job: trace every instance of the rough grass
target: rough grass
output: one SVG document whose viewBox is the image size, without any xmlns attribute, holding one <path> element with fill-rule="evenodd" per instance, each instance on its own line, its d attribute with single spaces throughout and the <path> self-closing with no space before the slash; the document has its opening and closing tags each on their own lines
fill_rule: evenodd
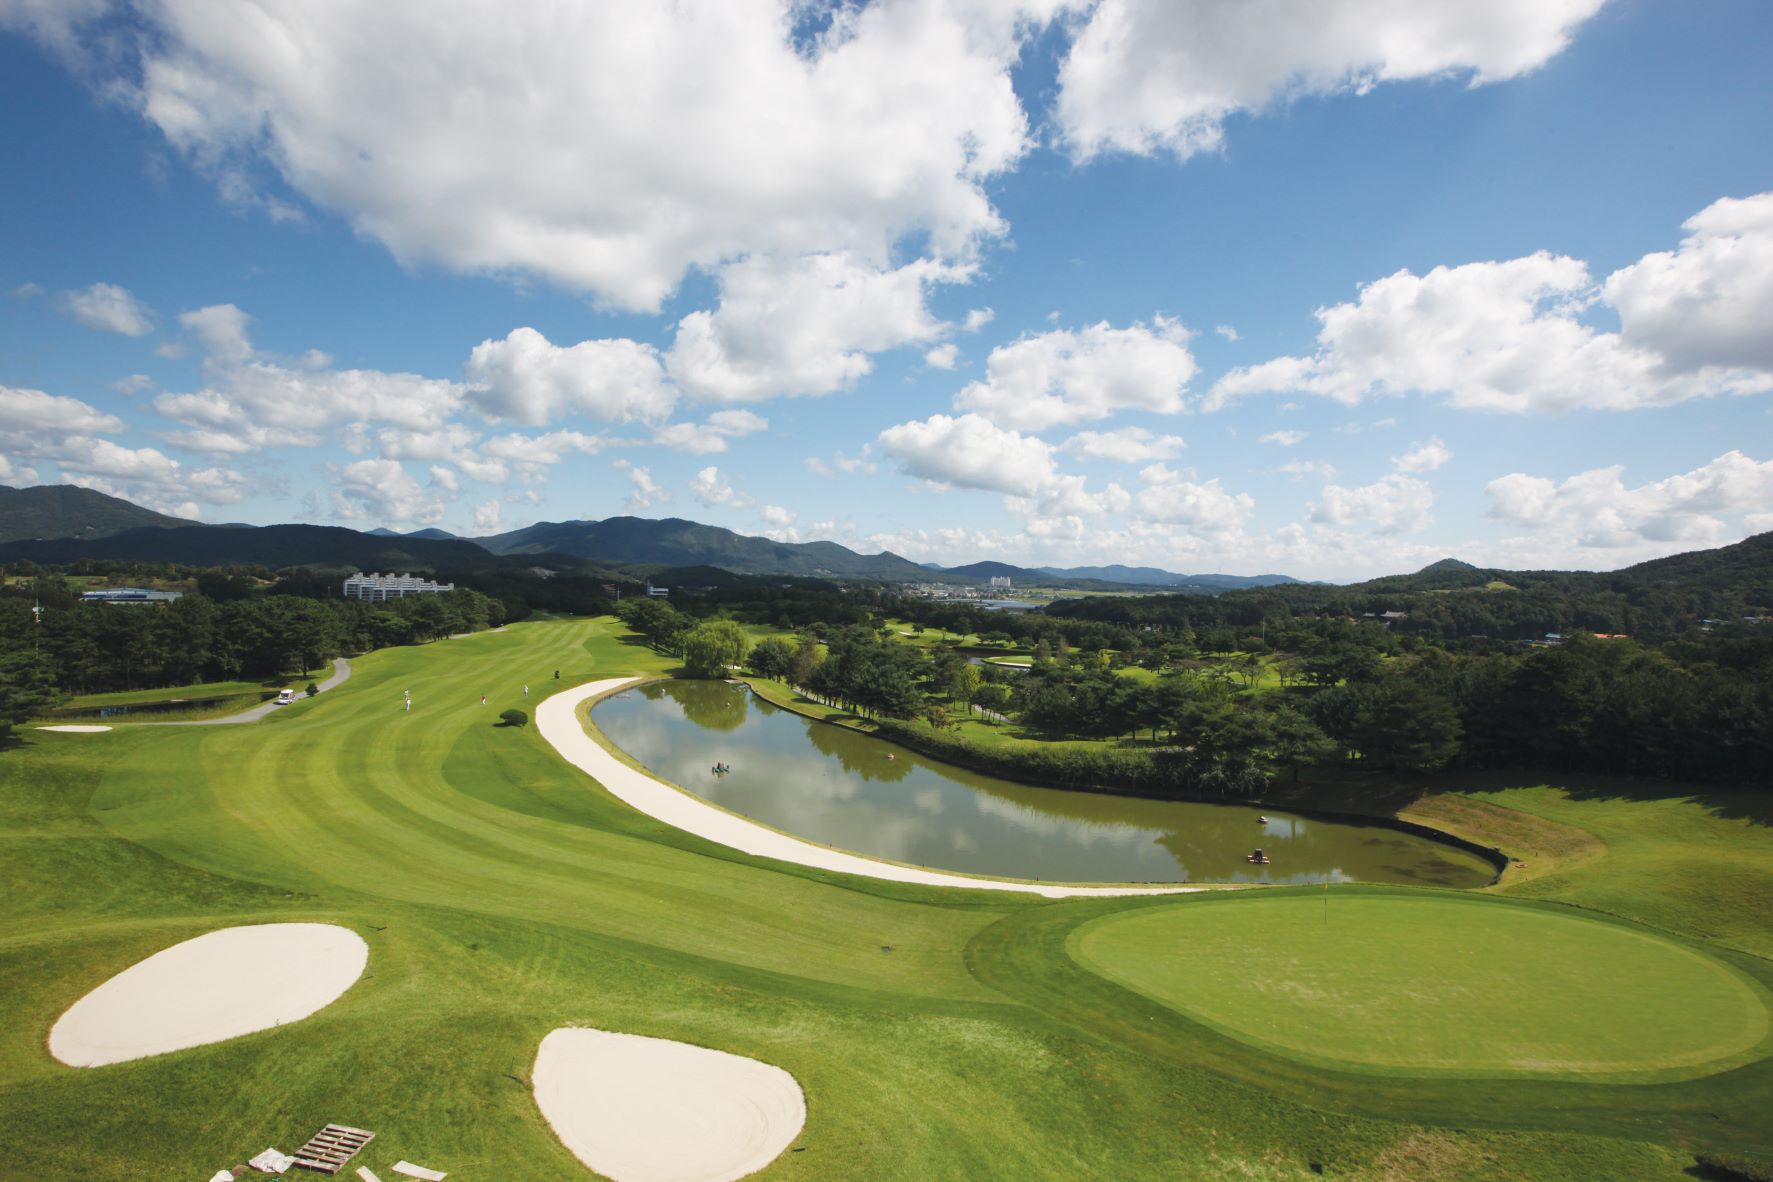
<svg viewBox="0 0 1773 1182">
<path fill-rule="evenodd" d="M 364 657 L 349 683 L 303 707 L 244 727 L 127 729 L 97 736 L 23 733 L 0 767 L 0 1176 L 53 1180 L 207 1176 L 273 1143 L 288 1150 L 328 1120 L 374 1129 L 379 1139 L 357 1161 L 383 1174 L 397 1157 L 500 1182 L 587 1177 L 542 1123 L 526 1085 L 538 1040 L 552 1027 L 577 1022 L 688 1041 L 776 1063 L 795 1074 L 810 1100 L 806 1134 L 760 1179 L 1283 1179 L 1400 1177 L 1414 1163 L 1448 1163 L 1449 1176 L 1513 1180 L 1680 1179 L 1691 1147 L 1764 1152 L 1771 1087 L 1760 1066 L 1738 1070 L 1726 1091 L 1705 1080 L 1647 1088 L 1571 1084 L 1499 1089 L 1484 1081 L 1360 1082 L 1251 1050 L 1078 967 L 1064 951 L 1069 929 L 1085 920 L 1147 905 L 1138 900 L 1030 901 L 871 882 L 761 862 L 681 835 L 627 809 L 559 761 L 534 730 L 496 727 L 499 712 L 593 677 L 666 671 L 671 662 L 624 638 L 614 622 L 554 621 Z M 297 919 L 345 923 L 371 943 L 369 974 L 334 1005 L 302 1023 L 202 1048 L 92 1071 L 61 1067 L 45 1051 L 47 1028 L 80 995 L 149 952 L 222 925 Z M 300 972 L 299 966 L 241 966 L 248 973 Z M 1560 880 L 1580 890 L 1585 867 Z"/>
<path fill-rule="evenodd" d="M 1511 859 L 1494 891 L 1504 891 L 1534 879 L 1575 871 L 1606 856 L 1607 845 L 1588 830 L 1464 795 L 1445 792 L 1425 797 L 1398 811 L 1400 818 L 1435 828 L 1507 852 Z"/>
</svg>

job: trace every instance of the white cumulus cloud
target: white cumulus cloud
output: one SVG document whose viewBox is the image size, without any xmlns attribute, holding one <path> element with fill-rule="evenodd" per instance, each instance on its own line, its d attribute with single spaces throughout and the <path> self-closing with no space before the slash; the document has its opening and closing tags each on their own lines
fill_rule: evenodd
<svg viewBox="0 0 1773 1182">
<path fill-rule="evenodd" d="M 669 502 L 671 498 L 669 492 L 655 481 L 648 467 L 632 465 L 625 461 L 617 460 L 612 466 L 625 472 L 631 484 L 630 496 L 624 501 L 624 508 L 631 513 L 641 512 L 659 503 Z"/>
<path fill-rule="evenodd" d="M 971 414 L 954 417 L 938 414 L 927 419 L 896 425 L 881 432 L 877 440 L 882 451 L 897 461 L 903 471 L 915 477 L 946 486 L 994 491 L 1014 496 L 1032 496 L 1051 484 L 1058 475 L 1052 447 L 1042 440 L 1003 428 L 984 416 Z"/>
<path fill-rule="evenodd" d="M 500 340 L 484 340 L 472 350 L 465 368 L 467 400 L 486 417 L 540 427 L 570 414 L 583 414 L 609 422 L 656 422 L 670 415 L 677 392 L 665 381 L 658 352 L 650 346 L 627 339 L 587 340 L 571 346 L 556 346 L 534 328 L 519 327 Z"/>
<path fill-rule="evenodd" d="M 1079 30 L 1062 65 L 1055 113 L 1063 141 L 1082 159 L 1106 150 L 1142 153 L 1167 150 L 1181 157 L 1220 146 L 1227 118 L 1240 111 L 1259 112 L 1277 103 L 1309 95 L 1365 91 L 1382 82 L 1458 75 L 1476 84 L 1512 78 L 1543 64 L 1564 49 L 1575 29 L 1603 5 L 1601 0 L 1336 0 L 1100 0 Z"/>
<path fill-rule="evenodd" d="M 751 400 L 779 395 L 825 394 L 848 386 L 872 371 L 871 353 L 934 339 L 945 327 L 928 312 L 925 295 L 932 284 L 964 282 L 972 271 L 926 259 L 883 271 L 845 254 L 823 254 L 783 263 L 758 256 L 721 268 L 719 307 L 689 314 L 680 323 L 666 362 L 670 374 L 686 391 L 699 397 L 727 401 Z"/>
<path fill-rule="evenodd" d="M 690 481 L 690 489 L 694 497 L 705 507 L 728 506 L 737 508 L 749 506 L 752 502 L 751 498 L 737 491 L 717 466 L 708 466 L 698 471 Z"/>
<path fill-rule="evenodd" d="M 1172 458 L 1186 447 L 1184 439 L 1176 435 L 1161 435 L 1141 427 L 1129 427 L 1107 432 L 1083 431 L 1072 436 L 1061 445 L 1060 450 L 1084 459 L 1105 460 L 1126 463 L 1148 463 L 1152 461 Z"/>
<path fill-rule="evenodd" d="M 1206 404 L 1209 410 L 1250 394 L 1306 392 L 1353 404 L 1375 395 L 1442 394 L 1457 408 L 1500 412 L 1559 412 L 1580 409 L 1625 410 L 1723 394 L 1748 394 L 1773 389 L 1773 347 L 1764 328 L 1773 299 L 1773 193 L 1716 202 L 1686 223 L 1690 235 L 1677 251 L 1648 255 L 1596 284 L 1581 261 L 1542 252 L 1512 260 L 1437 267 L 1422 277 L 1405 270 L 1363 286 L 1356 301 L 1319 309 L 1318 348 L 1312 357 L 1285 356 L 1227 373 L 1214 385 Z M 1583 319 L 1596 302 L 1617 308 L 1621 332 L 1598 331 Z"/>
<path fill-rule="evenodd" d="M 69 434 L 108 433 L 124 430 L 122 420 L 75 398 L 48 394 L 41 390 L 0 386 L 0 437 L 10 435 L 29 436 L 43 431 Z"/>
<path fill-rule="evenodd" d="M 1427 482 L 1410 476 L 1394 473 L 1371 484 L 1352 488 L 1327 483 L 1321 491 L 1320 499 L 1310 507 L 1310 520 L 1336 526 L 1370 526 L 1375 533 L 1386 535 L 1420 531 L 1432 523 L 1430 512 L 1434 497 Z"/>
<path fill-rule="evenodd" d="M 1056 330 L 1026 338 L 993 350 L 988 358 L 986 379 L 968 384 L 953 399 L 956 410 L 976 412 L 1003 427 L 1031 431 L 1103 418 L 1128 409 L 1174 414 L 1183 408 L 1185 387 L 1196 371 L 1196 361 L 1187 347 L 1188 333 L 1178 322 L 1158 316 L 1150 323 L 1117 328 L 1103 322 L 1078 331 Z"/>
<path fill-rule="evenodd" d="M 332 504 L 334 516 L 346 520 L 368 519 L 384 525 L 390 523 L 434 525 L 442 519 L 446 502 L 429 492 L 395 459 L 376 458 L 356 461 L 332 471 Z"/>
<path fill-rule="evenodd" d="M 1248 494 L 1228 491 L 1216 477 L 1202 482 L 1157 462 L 1140 472 L 1143 488 L 1133 496 L 1138 515 L 1146 523 L 1182 529 L 1194 534 L 1223 535 L 1239 532 L 1254 510 L 1255 502 Z"/>
<path fill-rule="evenodd" d="M 89 328 L 135 337 L 147 335 L 154 328 L 152 311 L 139 301 L 126 289 L 117 285 L 99 282 L 87 288 L 63 293 L 61 297 L 62 306 L 70 317 Z"/>
<path fill-rule="evenodd" d="M 1773 374 L 1773 192 L 1769 192 L 1742 199 L 1721 198 L 1683 224 L 1689 235 L 1676 251 L 1652 253 L 1608 276 L 1601 297 L 1618 311 L 1624 340 L 1657 354 L 1670 372 L 1688 372 L 1727 367 Z"/>
<path fill-rule="evenodd" d="M 181 313 L 180 322 L 203 348 L 205 387 L 197 391 L 162 393 L 152 402 L 157 414 L 191 429 L 165 437 L 188 449 L 223 455 L 243 454 L 280 446 L 312 446 L 322 441 L 324 430 L 347 424 L 387 423 L 420 434 L 432 432 L 462 404 L 462 388 L 452 382 L 409 374 L 369 370 L 316 368 L 312 350 L 305 360 L 290 361 L 256 351 L 247 333 L 248 315 L 233 305 L 218 305 Z M 350 445 L 359 445 L 367 438 L 360 427 Z"/>
<path fill-rule="evenodd" d="M 713 412 L 701 423 L 684 422 L 665 425 L 654 432 L 653 443 L 696 455 L 714 454 L 727 451 L 729 440 L 768 429 L 768 420 L 750 411 L 741 409 L 729 409 Z"/>
<path fill-rule="evenodd" d="M 1027 123 L 1009 75 L 1030 30 L 1059 6 L 1052 0 L 982 4 L 959 0 L 894 0 L 834 10 L 827 32 L 797 39 L 804 6 L 784 0 L 688 0 L 676 4 L 450 5 L 446 20 L 428 0 L 386 0 L 369 10 L 297 0 L 266 0 L 222 10 L 206 0 L 164 0 L 137 10 L 145 26 L 139 79 L 106 79 L 112 87 L 134 84 L 139 108 L 173 145 L 214 175 L 229 199 L 290 215 L 269 174 L 310 203 L 336 212 L 403 260 L 472 272 L 533 274 L 628 309 L 654 310 L 687 270 L 763 253 L 787 258 L 843 250 L 884 266 L 897 242 L 913 234 L 939 257 L 960 257 L 1004 228 L 985 191 L 989 179 L 1013 167 L 1029 146 Z"/>
<path fill-rule="evenodd" d="M 1773 461 L 1757 461 L 1734 449 L 1689 472 L 1631 487 L 1624 484 L 1622 464 L 1589 470 L 1559 481 L 1516 472 L 1491 481 L 1485 488 L 1492 502 L 1491 516 L 1532 530 L 1568 533 L 1580 546 L 1610 548 L 1650 543 L 1677 543 L 1685 549 L 1731 541 L 1727 516 L 1763 512 L 1773 503 Z"/>
<path fill-rule="evenodd" d="M 1392 458 L 1392 464 L 1399 473 L 1416 473 L 1436 470 L 1452 460 L 1454 454 L 1438 437 L 1414 444 L 1405 454 Z"/>
</svg>

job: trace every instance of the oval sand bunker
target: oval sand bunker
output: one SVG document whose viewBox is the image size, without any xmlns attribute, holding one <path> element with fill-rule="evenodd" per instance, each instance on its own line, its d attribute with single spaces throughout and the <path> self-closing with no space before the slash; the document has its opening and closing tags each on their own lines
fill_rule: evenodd
<svg viewBox="0 0 1773 1182">
<path fill-rule="evenodd" d="M 112 727 L 107 725 L 58 724 L 60 725 L 45 725 L 34 728 L 43 731 L 63 733 L 100 733 L 112 731 Z"/>
<path fill-rule="evenodd" d="M 57 1059 L 74 1067 L 101 1066 L 221 1041 L 306 1018 L 338 998 L 361 976 L 368 959 L 368 946 L 354 931 L 331 924 L 287 923 L 229 928 L 207 933 L 160 951 L 106 981 L 73 1005 L 49 1032 L 49 1050 Z"/>
<path fill-rule="evenodd" d="M 765 1167 L 785 1150 L 804 1126 L 806 1111 L 802 1089 L 785 1070 L 755 1060 L 668 1040 L 581 1028 L 560 1028 L 547 1035 L 540 1045 L 533 1074 L 534 1092 L 540 1111 L 567 1148 L 592 1170 L 618 1182 L 733 1182 Z"/>
</svg>

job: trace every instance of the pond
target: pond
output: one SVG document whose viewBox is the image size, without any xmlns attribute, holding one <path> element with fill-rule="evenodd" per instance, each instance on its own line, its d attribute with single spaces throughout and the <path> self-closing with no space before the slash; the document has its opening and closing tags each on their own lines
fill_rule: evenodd
<svg viewBox="0 0 1773 1182">
<path fill-rule="evenodd" d="M 980 875 L 1068 882 L 1168 881 L 1301 883 L 1348 880 L 1456 887 L 1481 886 L 1495 875 L 1485 858 L 1450 845 L 1402 832 L 1237 805 L 1173 802 L 1024 786 L 942 764 L 882 740 L 781 710 L 724 681 L 653 682 L 612 696 L 595 706 L 591 718 L 612 742 L 659 776 L 736 813 L 815 842 L 897 862 Z M 1269 865 L 1252 865 L 1246 858 L 1258 846 L 1270 857 Z M 732 770 L 716 776 L 717 763 Z"/>
<path fill-rule="evenodd" d="M 142 702 L 82 707 L 65 707 L 46 711 L 43 717 L 61 720 L 99 718 L 113 718 L 130 715 L 148 715 L 178 712 L 208 711 L 229 705 L 244 709 L 274 697 L 274 693 L 265 692 L 192 699 L 166 699 Z"/>
</svg>

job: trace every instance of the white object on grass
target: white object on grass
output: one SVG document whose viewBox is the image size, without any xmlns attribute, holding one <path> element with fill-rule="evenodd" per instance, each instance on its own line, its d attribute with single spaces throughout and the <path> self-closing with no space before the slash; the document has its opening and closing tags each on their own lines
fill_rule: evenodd
<svg viewBox="0 0 1773 1182">
<path fill-rule="evenodd" d="M 393 1168 L 394 1172 L 429 1182 L 442 1182 L 447 1177 L 446 1173 L 425 1168 L 403 1160 L 396 1163 Z"/>
<path fill-rule="evenodd" d="M 282 1153 L 274 1148 L 267 1148 L 264 1152 L 249 1160 L 248 1164 L 261 1172 L 281 1175 L 293 1166 L 295 1161 L 294 1157 Z"/>
</svg>

